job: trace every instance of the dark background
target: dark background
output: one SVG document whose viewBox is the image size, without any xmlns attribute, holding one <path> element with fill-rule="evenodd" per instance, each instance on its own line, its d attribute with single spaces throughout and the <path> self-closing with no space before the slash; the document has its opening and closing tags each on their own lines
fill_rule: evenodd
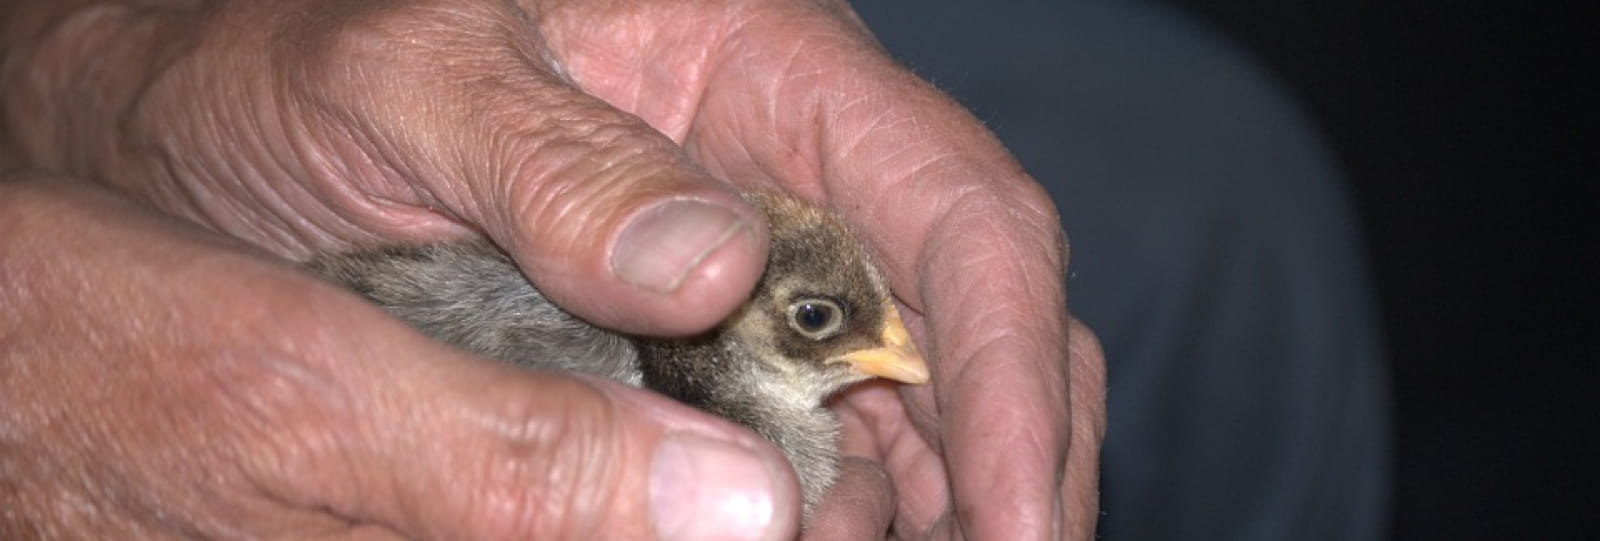
<svg viewBox="0 0 1600 541">
<path fill-rule="evenodd" d="M 1594 344 L 1597 275 L 1600 271 L 1596 216 L 1600 200 L 1593 140 L 1600 140 L 1600 94 L 1592 81 L 1600 67 L 1600 53 L 1583 36 L 1600 32 L 1600 21 L 1580 16 L 1578 3 L 1387 1 L 1167 0 L 1158 4 L 1183 13 L 1227 37 L 1277 77 L 1308 112 L 1331 146 L 1352 192 L 1380 299 L 1396 413 L 1391 535 L 1395 539 L 1600 539 L 1599 446 L 1588 441 L 1600 432 L 1600 352 Z M 857 7 L 874 24 L 917 18 L 918 4 L 860 0 Z M 958 9 L 984 10 L 975 1 Z"/>
<path fill-rule="evenodd" d="M 1600 400 L 1594 311 L 1600 260 L 1596 221 L 1600 203 L 1596 163 L 1600 99 L 1593 82 L 1600 55 L 1582 34 L 1597 32 L 1596 19 L 1579 16 L 1577 5 L 1509 2 L 1319 2 L 1170 0 L 1239 43 L 1278 75 L 1312 113 L 1332 143 L 1350 182 L 1373 262 L 1391 357 L 1397 419 L 1393 527 L 1394 539 L 1600 539 L 1600 498 L 1596 497 Z"/>
</svg>

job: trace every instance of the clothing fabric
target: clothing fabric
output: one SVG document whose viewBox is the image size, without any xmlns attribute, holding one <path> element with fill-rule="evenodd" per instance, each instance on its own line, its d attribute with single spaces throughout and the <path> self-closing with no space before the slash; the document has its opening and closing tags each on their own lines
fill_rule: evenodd
<svg viewBox="0 0 1600 541">
<path fill-rule="evenodd" d="M 1365 256 L 1334 157 L 1311 121 L 1278 83 L 1240 50 L 1174 10 L 1145 3 L 876 1 L 855 6 L 892 54 L 966 104 L 988 123 L 1055 198 L 1070 236 L 1069 305 L 1104 341 L 1109 370 L 1108 431 L 1103 453 L 1101 535 L 1107 540 L 1224 539 L 1362 540 L 1383 538 L 1387 527 L 1390 431 L 1383 351 Z"/>
</svg>

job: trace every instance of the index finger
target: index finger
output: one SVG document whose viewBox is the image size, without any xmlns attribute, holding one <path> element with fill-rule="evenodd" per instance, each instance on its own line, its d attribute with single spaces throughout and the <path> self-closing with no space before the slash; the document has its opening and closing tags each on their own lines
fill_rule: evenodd
<svg viewBox="0 0 1600 541">
<path fill-rule="evenodd" d="M 931 406 L 939 415 L 938 432 L 950 470 L 956 508 L 965 532 L 979 539 L 1055 539 L 1059 492 L 1071 431 L 1067 323 L 1060 269 L 1062 254 L 1011 209 L 987 197 L 954 205 L 936 220 L 918 257 L 917 291 L 925 307 L 925 329 L 932 340 L 937 365 Z"/>
<path fill-rule="evenodd" d="M 709 104 L 729 106 L 701 112 L 705 123 L 716 124 L 719 113 L 744 115 L 726 126 L 764 128 L 782 135 L 751 132 L 737 138 L 750 163 L 704 158 L 735 178 L 748 166 L 803 194 L 828 201 L 851 221 L 880 257 L 899 299 L 921 316 L 923 344 L 933 359 L 933 391 L 913 391 L 914 410 L 921 410 L 924 431 L 940 442 L 950 470 L 956 511 L 967 535 L 982 539 L 1043 539 L 1053 537 L 1071 431 L 1069 412 L 1068 320 L 1062 276 L 1066 260 L 1064 240 L 1051 201 L 985 128 L 951 100 L 897 66 L 845 22 L 819 19 L 798 53 L 792 47 L 762 55 L 779 30 L 752 25 L 732 40 L 743 70 L 759 70 L 763 58 L 772 58 L 775 71 L 805 76 L 807 84 L 772 85 L 750 78 L 713 81 Z M 731 105 L 743 93 L 785 106 L 758 109 Z M 766 110 L 772 117 L 749 116 L 751 110 Z M 714 140 L 693 147 L 710 153 Z M 1083 495 L 1072 494 L 1065 500 L 1084 501 Z"/>
</svg>

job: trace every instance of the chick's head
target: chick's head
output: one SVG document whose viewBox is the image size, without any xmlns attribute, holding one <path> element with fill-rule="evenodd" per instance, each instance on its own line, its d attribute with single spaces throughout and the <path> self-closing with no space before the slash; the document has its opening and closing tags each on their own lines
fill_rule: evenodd
<svg viewBox="0 0 1600 541">
<path fill-rule="evenodd" d="M 766 210 L 771 224 L 771 245 L 768 266 L 749 303 L 730 322 L 731 334 L 789 385 L 807 387 L 812 398 L 819 399 L 851 383 L 877 376 L 910 383 L 925 383 L 928 378 L 928 368 L 910 340 L 885 279 L 863 246 L 842 222 L 828 212 L 783 196 L 749 193 L 748 197 Z"/>
</svg>

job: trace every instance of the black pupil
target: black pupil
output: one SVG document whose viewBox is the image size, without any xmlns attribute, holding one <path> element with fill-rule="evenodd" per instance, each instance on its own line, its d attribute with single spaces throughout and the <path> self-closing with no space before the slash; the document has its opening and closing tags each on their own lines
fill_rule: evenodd
<svg viewBox="0 0 1600 541">
<path fill-rule="evenodd" d="M 805 329 L 814 331 L 822 329 L 829 323 L 833 316 L 831 308 L 821 305 L 809 303 L 805 303 L 799 307 L 796 314 L 796 318 L 799 325 Z"/>
</svg>

